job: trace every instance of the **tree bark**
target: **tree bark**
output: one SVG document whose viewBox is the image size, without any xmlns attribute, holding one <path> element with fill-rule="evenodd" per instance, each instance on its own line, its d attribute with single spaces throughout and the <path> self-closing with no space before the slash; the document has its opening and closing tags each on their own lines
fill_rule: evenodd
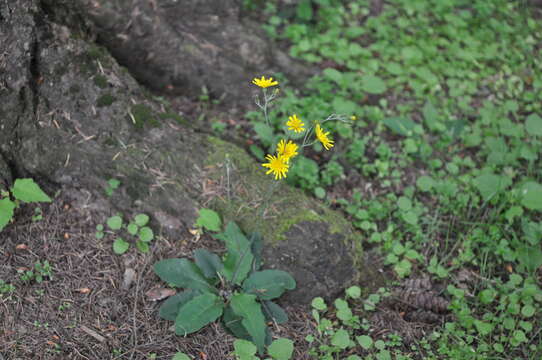
<svg viewBox="0 0 542 360">
<path fill-rule="evenodd" d="M 216 8 L 218 19 L 222 16 L 232 21 L 233 2 L 183 1 L 185 9 L 192 11 L 192 18 L 175 31 L 163 21 L 150 21 L 146 16 L 129 13 L 128 19 L 120 20 L 118 11 L 98 2 L 37 0 L 20 0 L 0 3 L 0 151 L 0 179 L 6 189 L 16 178 L 33 177 L 51 194 L 58 190 L 78 206 L 92 209 L 102 217 L 94 220 L 101 222 L 114 211 L 121 211 L 127 215 L 142 212 L 150 214 L 155 227 L 171 238 L 193 226 L 199 209 L 205 205 L 219 209 L 225 221 L 234 220 L 246 230 L 263 231 L 266 245 L 264 255 L 266 266 L 290 271 L 298 281 L 298 289 L 287 298 L 294 302 L 308 302 L 315 296 L 333 296 L 357 277 L 361 256 L 358 237 L 344 218 L 301 192 L 284 185 L 278 187 L 263 221 L 256 215 L 273 180 L 240 148 L 195 130 L 184 120 L 150 95 L 106 50 L 92 42 L 93 27 L 97 28 L 99 39 L 115 50 L 119 60 L 125 59 L 138 79 L 152 86 L 172 84 L 181 91 L 192 91 L 202 83 L 236 97 L 248 89 L 242 86 L 255 72 L 260 60 L 235 62 L 235 53 L 221 66 L 218 53 L 208 62 L 203 61 L 209 54 L 222 49 L 243 47 L 241 43 L 221 44 L 218 50 L 205 42 L 217 36 L 221 26 L 208 24 L 212 19 L 205 4 L 223 4 Z M 152 38 L 163 51 L 168 43 L 159 41 L 159 31 L 164 31 L 164 39 L 179 35 L 170 49 L 175 61 L 150 55 L 154 50 Z M 122 186 L 111 199 L 104 195 L 105 182 L 111 178 L 121 179 Z M 146 6 L 155 11 L 152 1 L 133 1 L 142 8 Z M 161 6 L 171 6 L 171 12 L 179 6 L 173 1 L 164 1 Z M 146 43 L 149 47 L 146 56 L 129 56 L 131 52 L 140 55 Z M 191 43 L 198 49 L 193 53 L 181 45 Z M 162 71 L 169 74 L 153 80 L 156 72 Z M 178 75 L 171 72 L 174 62 L 179 66 Z M 259 57 L 260 51 L 248 51 L 249 56 Z M 125 6 L 132 1 L 116 1 L 117 6 Z M 103 15 L 90 15 L 90 10 Z M 114 31 L 106 38 L 105 31 Z"/>
</svg>

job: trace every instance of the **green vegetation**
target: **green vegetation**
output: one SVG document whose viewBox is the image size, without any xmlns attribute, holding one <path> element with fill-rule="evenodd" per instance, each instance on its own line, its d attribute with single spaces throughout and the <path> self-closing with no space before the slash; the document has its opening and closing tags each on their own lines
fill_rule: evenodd
<svg viewBox="0 0 542 360">
<path fill-rule="evenodd" d="M 19 207 L 21 203 L 51 202 L 51 200 L 32 179 L 16 179 L 12 187 L 7 191 L 0 188 L 0 232 L 12 219 L 14 215 L 14 211 Z M 35 210 L 35 216 L 33 217 L 33 221 L 37 221 L 41 219 L 41 209 L 37 208 Z M 11 195 L 15 199 L 11 200 Z"/>
<path fill-rule="evenodd" d="M 343 145 L 329 155 L 316 143 L 291 169 L 286 180 L 341 208 L 400 280 L 427 274 L 446 285 L 443 295 L 450 301 L 451 316 L 411 347 L 398 338 L 379 338 L 366 318 L 370 316 L 363 305 L 350 297 L 354 312 L 358 310 L 361 323 L 346 323 L 341 319 L 329 332 L 325 321 L 311 341 L 322 341 L 313 354 L 322 359 L 359 359 L 358 353 L 365 359 L 417 358 L 432 359 L 538 359 L 542 354 L 541 318 L 542 296 L 540 274 L 542 263 L 542 169 L 539 164 L 542 150 L 542 23 L 534 17 L 525 1 L 393 0 L 384 2 L 381 12 L 372 12 L 370 0 L 303 0 L 292 6 L 277 2 L 244 1 L 247 8 L 254 10 L 263 5 L 267 22 L 263 27 L 272 38 L 290 43 L 290 55 L 321 67 L 323 72 L 311 78 L 301 90 L 284 88 L 265 118 L 259 111 L 247 114 L 261 143 L 250 148 L 257 157 L 272 146 L 289 115 L 296 112 L 303 119 L 322 119 L 330 113 L 344 114 L 356 119 L 351 127 L 337 121 L 328 125 L 335 139 Z M 335 184 L 346 178 L 354 179 L 349 191 L 330 197 Z M 469 285 L 458 286 L 458 278 L 466 272 L 472 274 Z M 337 316 L 346 306 L 333 309 Z"/>
<path fill-rule="evenodd" d="M 266 324 L 270 321 L 279 324 L 287 321 L 288 317 L 282 308 L 271 300 L 279 297 L 287 290 L 295 289 L 296 282 L 288 273 L 278 270 L 260 270 L 263 239 L 258 233 L 253 233 L 246 237 L 235 223 L 230 222 L 224 231 L 213 236 L 224 242 L 228 253 L 222 258 L 204 249 L 197 249 L 194 253 L 195 263 L 185 259 L 168 259 L 157 262 L 154 266 L 155 273 L 168 284 L 186 289 L 171 297 L 162 304 L 159 315 L 164 319 L 174 321 L 176 334 L 185 336 L 199 330 L 208 324 L 222 317 L 222 324 L 227 331 L 240 339 L 248 340 L 250 345 L 254 344 L 261 355 L 268 344 L 268 351 L 272 354 L 271 334 Z M 211 210 L 202 209 L 197 224 L 215 231 L 220 224 L 219 216 Z M 242 355 L 242 359 L 254 359 L 254 356 Z M 289 359 L 284 356 L 276 359 Z"/>
<path fill-rule="evenodd" d="M 115 239 L 113 243 L 113 250 L 117 255 L 121 255 L 130 249 L 131 242 L 124 240 L 131 238 L 135 241 L 135 245 L 138 250 L 143 253 L 148 253 L 150 249 L 149 246 L 150 242 L 154 239 L 154 234 L 151 228 L 147 225 L 149 221 L 149 216 L 145 214 L 136 214 L 131 221 L 127 223 L 124 222 L 122 214 L 117 214 L 107 219 L 106 224 L 109 231 L 106 231 L 103 224 L 98 224 L 96 227 L 96 231 L 95 235 L 97 239 L 105 238 L 106 232 L 114 235 Z"/>
</svg>

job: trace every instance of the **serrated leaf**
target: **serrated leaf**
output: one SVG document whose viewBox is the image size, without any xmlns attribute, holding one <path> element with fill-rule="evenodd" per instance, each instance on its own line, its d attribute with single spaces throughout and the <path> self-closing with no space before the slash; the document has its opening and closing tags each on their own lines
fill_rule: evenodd
<svg viewBox="0 0 542 360">
<path fill-rule="evenodd" d="M 14 184 L 11 190 L 14 197 L 19 200 L 25 202 L 29 203 L 36 202 L 52 202 L 48 195 L 44 193 L 38 185 L 30 178 L 25 179 L 16 179 Z"/>
<path fill-rule="evenodd" d="M 232 296 L 230 304 L 232 309 L 235 313 L 243 318 L 242 323 L 243 327 L 247 330 L 258 349 L 261 355 L 264 351 L 266 336 L 266 327 L 264 315 L 262 313 L 260 304 L 256 300 L 256 296 L 247 294 L 236 294 Z"/>
<path fill-rule="evenodd" d="M 121 229 L 122 225 L 123 222 L 121 217 L 117 215 L 116 215 L 107 219 L 106 223 L 109 228 L 113 230 L 117 230 Z"/>
<path fill-rule="evenodd" d="M 223 233 L 214 236 L 224 241 L 228 250 L 224 262 L 224 267 L 221 272 L 227 280 L 235 284 L 240 285 L 251 270 L 254 258 L 251 249 L 251 244 L 234 222 L 230 222 Z"/>
<path fill-rule="evenodd" d="M 180 308 L 182 306 L 197 296 L 202 295 L 202 291 L 189 289 L 185 291 L 178 293 L 173 296 L 169 297 L 161 306 L 159 310 L 159 316 L 166 320 L 175 321 Z"/>
<path fill-rule="evenodd" d="M 262 310 L 267 321 L 272 321 L 278 324 L 284 323 L 288 321 L 288 316 L 286 312 L 278 305 L 271 301 L 261 301 Z"/>
<path fill-rule="evenodd" d="M 243 288 L 246 293 L 253 294 L 264 300 L 270 300 L 280 296 L 287 290 L 291 290 L 296 287 L 296 283 L 292 276 L 287 273 L 287 272 L 279 270 L 265 270 L 261 271 L 255 272 L 249 276 L 243 284 Z"/>
<path fill-rule="evenodd" d="M 199 216 L 195 224 L 204 228 L 210 231 L 219 232 L 221 228 L 222 223 L 219 214 L 214 211 L 210 209 L 204 208 L 199 210 Z"/>
<path fill-rule="evenodd" d="M 154 237 L 153 230 L 148 227 L 144 227 L 139 230 L 139 234 L 138 235 L 140 240 L 144 242 L 150 242 Z"/>
<path fill-rule="evenodd" d="M 15 205 L 14 201 L 13 203 L 9 198 L 3 198 L 5 199 L 0 199 L 0 231 L 6 226 L 13 217 L 14 213 Z"/>
<path fill-rule="evenodd" d="M 148 222 L 149 220 L 149 216 L 145 214 L 137 214 L 134 218 L 134 222 L 140 227 L 141 227 L 145 226 Z"/>
<path fill-rule="evenodd" d="M 194 252 L 194 256 L 196 265 L 201 269 L 205 277 L 209 279 L 217 277 L 217 273 L 221 271 L 224 266 L 221 260 L 217 255 L 210 252 L 204 249 L 196 249 Z"/>
<path fill-rule="evenodd" d="M 179 311 L 175 320 L 175 331 L 177 335 L 186 335 L 198 331 L 203 327 L 219 318 L 223 312 L 224 304 L 221 298 L 211 293 L 205 293 L 195 297 L 180 307 Z"/>
<path fill-rule="evenodd" d="M 268 348 L 268 354 L 277 360 L 289 360 L 293 354 L 294 346 L 293 341 L 284 338 L 280 338 L 272 342 Z"/>
<path fill-rule="evenodd" d="M 125 253 L 129 248 L 130 244 L 121 238 L 117 238 L 114 242 L 113 245 L 113 249 L 116 254 L 121 255 Z"/>
<path fill-rule="evenodd" d="M 203 275 L 200 269 L 192 262 L 186 259 L 166 259 L 155 263 L 154 268 L 155 273 L 164 281 L 179 287 L 216 293 L 216 289 L 210 285 Z"/>
</svg>

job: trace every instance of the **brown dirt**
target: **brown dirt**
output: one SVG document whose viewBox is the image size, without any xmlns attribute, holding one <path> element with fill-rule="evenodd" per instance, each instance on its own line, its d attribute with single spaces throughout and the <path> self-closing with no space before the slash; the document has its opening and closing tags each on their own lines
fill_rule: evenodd
<svg viewBox="0 0 542 360">
<path fill-rule="evenodd" d="M 32 222 L 32 206 L 23 207 L 16 215 L 16 221 L 0 232 L 0 279 L 15 286 L 15 292 L 0 295 L 0 359 L 170 359 L 178 351 L 182 351 L 197 359 L 231 359 L 233 337 L 225 333 L 219 324 L 213 324 L 188 337 L 176 336 L 171 328 L 174 323 L 158 318 L 159 302 L 151 301 L 145 294 L 157 286 L 164 286 L 152 270 L 152 264 L 161 258 L 189 256 L 195 248 L 201 247 L 220 252 L 222 246 L 211 238 L 203 235 L 198 241 L 187 230 L 185 238 L 169 239 L 159 235 L 152 241 L 151 251 L 145 255 L 132 248 L 125 255 L 117 256 L 112 251 L 113 238 L 109 234 L 99 241 L 95 236 L 95 227 L 100 216 L 88 209 L 72 207 L 72 202 L 61 194 L 51 205 L 43 207 L 43 220 Z M 288 324 L 274 329 L 274 335 L 296 340 L 296 359 L 306 359 L 306 345 L 302 341 L 312 328 L 304 308 L 286 308 L 291 318 Z M 51 263 L 52 277 L 45 277 L 43 282 L 22 281 L 18 270 L 31 269 L 37 261 Z M 135 269 L 136 276 L 131 286 L 123 290 L 124 271 L 128 268 Z"/>
</svg>

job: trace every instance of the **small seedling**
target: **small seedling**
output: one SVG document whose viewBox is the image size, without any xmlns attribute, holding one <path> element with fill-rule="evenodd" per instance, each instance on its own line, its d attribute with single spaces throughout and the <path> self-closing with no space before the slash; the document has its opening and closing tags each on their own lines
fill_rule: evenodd
<svg viewBox="0 0 542 360">
<path fill-rule="evenodd" d="M 149 250 L 149 244 L 154 238 L 154 234 L 151 228 L 147 226 L 149 220 L 149 216 L 145 214 L 137 214 L 130 222 L 126 223 L 124 221 L 122 215 L 118 214 L 107 218 L 106 223 L 107 227 L 115 234 L 115 239 L 113 243 L 113 250 L 116 254 L 121 255 L 125 253 L 130 248 L 131 242 L 124 239 L 134 239 L 136 248 L 143 253 L 147 253 Z M 102 239 L 105 235 L 105 230 L 104 225 L 98 224 L 96 227 L 96 231 L 95 235 L 97 239 Z M 120 236 L 124 233 L 126 236 Z"/>
<path fill-rule="evenodd" d="M 121 184 L 119 180 L 115 179 L 110 179 L 107 181 L 107 185 L 105 189 L 105 192 L 108 197 L 111 197 L 113 193 L 120 185 Z"/>
</svg>

